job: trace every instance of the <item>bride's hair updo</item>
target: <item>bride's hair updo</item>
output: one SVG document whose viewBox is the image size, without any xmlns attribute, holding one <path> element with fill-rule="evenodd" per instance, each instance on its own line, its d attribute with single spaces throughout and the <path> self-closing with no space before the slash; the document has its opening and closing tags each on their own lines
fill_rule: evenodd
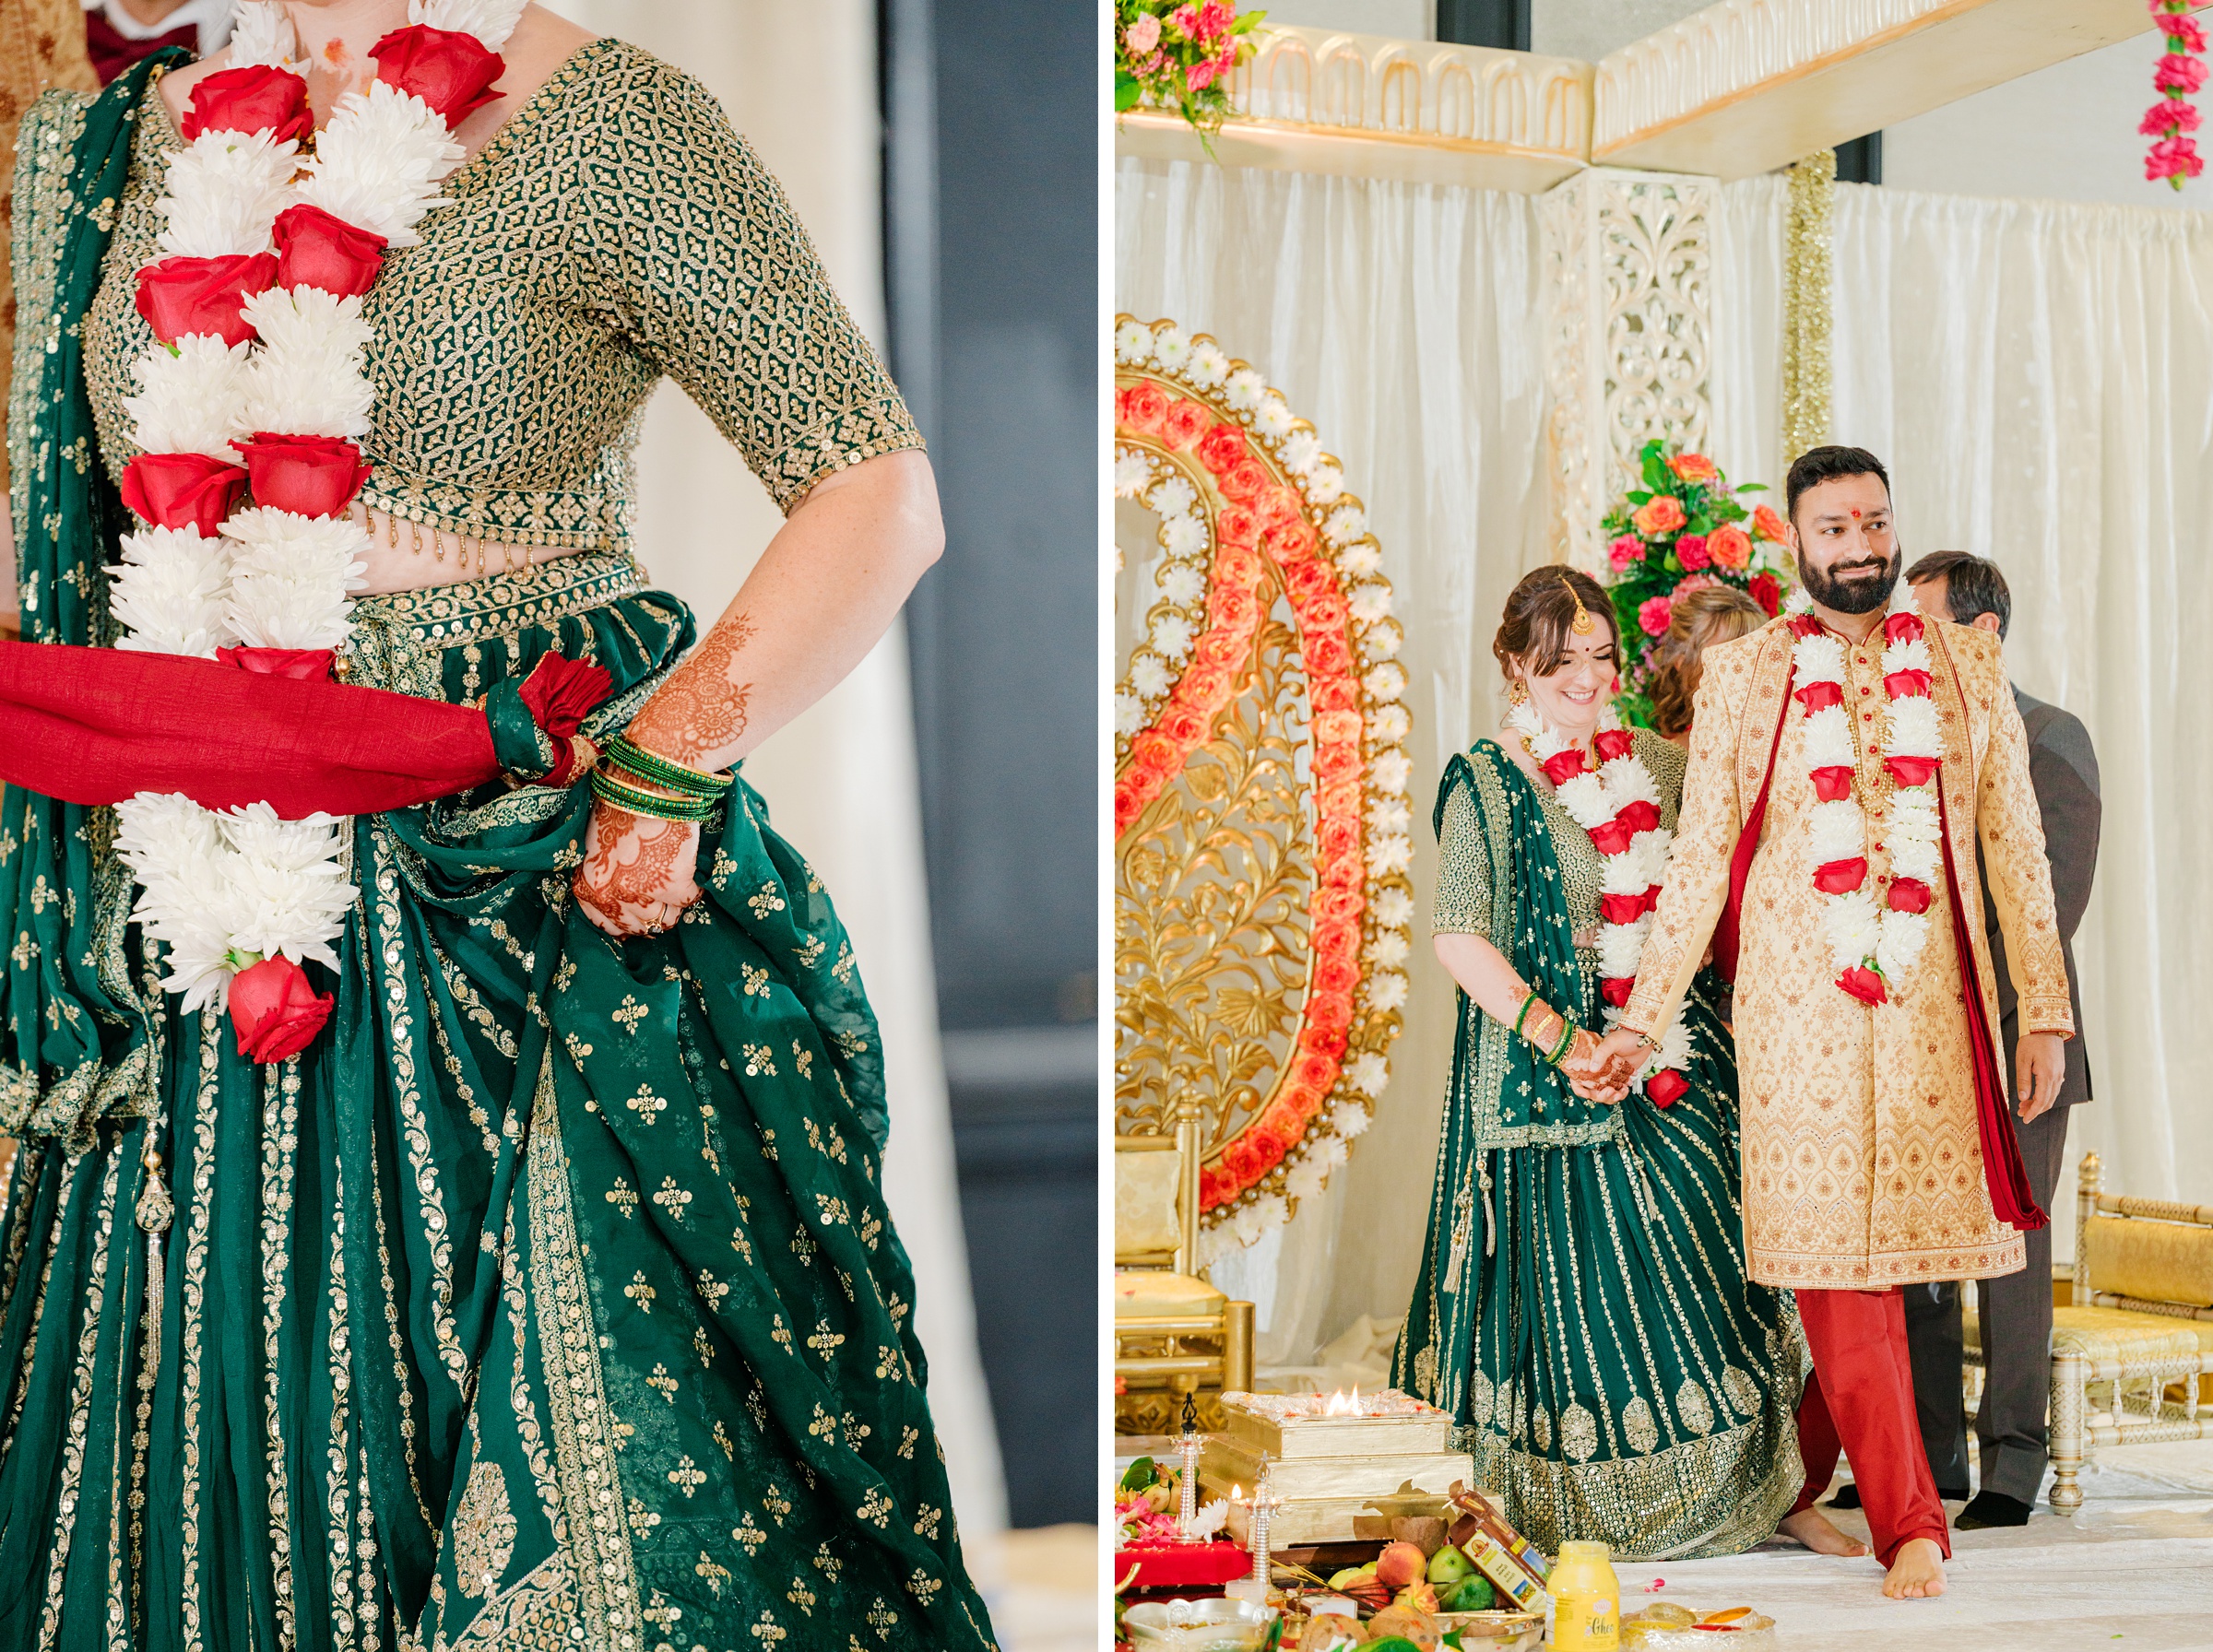
<svg viewBox="0 0 2213 1652">
<path fill-rule="evenodd" d="M 1582 607 L 1604 631 L 1619 654 L 1619 634 L 1610 595 L 1592 576 L 1561 562 L 1534 568 L 1521 580 L 1508 598 L 1492 647 L 1502 671 L 1510 679 L 1516 660 L 1531 677 L 1547 677 L 1564 663 L 1580 597 Z"/>
</svg>

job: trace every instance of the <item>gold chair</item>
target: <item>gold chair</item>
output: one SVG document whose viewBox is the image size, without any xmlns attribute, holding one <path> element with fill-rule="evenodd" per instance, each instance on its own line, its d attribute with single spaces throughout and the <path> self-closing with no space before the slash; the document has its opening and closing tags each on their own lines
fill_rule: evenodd
<svg viewBox="0 0 2213 1652">
<path fill-rule="evenodd" d="M 1176 1104 L 1174 1134 L 1118 1134 L 1116 1140 L 1114 1324 L 1115 1371 L 1122 1391 L 1116 1407 L 1118 1433 L 1173 1433 L 1184 1397 L 1250 1389 L 1252 1378 L 1253 1304 L 1232 1301 L 1198 1275 L 1195 1252 L 1199 1233 L 1200 1105 L 1193 1100 Z"/>
<path fill-rule="evenodd" d="M 2088 1450 L 2098 1446 L 2157 1443 L 2213 1435 L 2213 1205 L 2185 1205 L 2102 1193 L 2098 1155 L 2085 1154 L 2078 1171 L 2078 1221 L 2071 1304 L 2054 1307 L 2049 1449 L 2055 1478 L 2049 1500 L 2056 1513 L 2071 1513 L 2083 1503 L 2077 1476 Z M 1970 1312 L 1965 1325 L 1970 1362 L 1981 1363 L 1979 1325 Z"/>
</svg>

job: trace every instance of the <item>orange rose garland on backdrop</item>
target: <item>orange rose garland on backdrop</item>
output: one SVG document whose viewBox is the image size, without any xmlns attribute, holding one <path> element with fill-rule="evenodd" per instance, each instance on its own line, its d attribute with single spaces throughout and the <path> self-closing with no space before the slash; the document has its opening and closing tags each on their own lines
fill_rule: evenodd
<svg viewBox="0 0 2213 1652">
<path fill-rule="evenodd" d="M 1201 1198 L 1210 1239 L 1201 1254 L 1250 1241 L 1318 1189 L 1366 1123 L 1389 1071 L 1385 1052 L 1399 1028 L 1412 910 L 1404 673 L 1394 657 L 1402 640 L 1362 506 L 1343 491 L 1342 469 L 1260 375 L 1205 336 L 1121 317 L 1116 332 L 1116 492 L 1161 519 L 1124 613 L 1133 641 L 1118 694 L 1115 818 L 1120 871 L 1118 922 L 1118 1115 L 1124 1123 L 1159 1128 L 1174 1092 L 1200 1094 L 1211 1123 Z"/>
</svg>

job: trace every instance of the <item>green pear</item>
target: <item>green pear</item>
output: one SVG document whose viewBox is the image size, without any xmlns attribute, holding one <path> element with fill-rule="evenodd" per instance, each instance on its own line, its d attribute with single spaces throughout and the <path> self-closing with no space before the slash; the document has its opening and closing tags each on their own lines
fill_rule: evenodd
<svg viewBox="0 0 2213 1652">
<path fill-rule="evenodd" d="M 1437 1586 L 1454 1584 L 1472 1574 L 1474 1568 L 1462 1552 L 1448 1543 L 1429 1558 L 1426 1570 L 1428 1581 Z"/>
</svg>

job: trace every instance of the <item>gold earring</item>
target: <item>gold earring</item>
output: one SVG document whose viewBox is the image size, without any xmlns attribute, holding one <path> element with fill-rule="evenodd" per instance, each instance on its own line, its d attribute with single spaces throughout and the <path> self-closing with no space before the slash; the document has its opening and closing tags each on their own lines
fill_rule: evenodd
<svg viewBox="0 0 2213 1652">
<path fill-rule="evenodd" d="M 1574 634 L 1581 636 L 1590 634 L 1595 629 L 1595 621 L 1581 601 L 1580 594 L 1565 573 L 1560 576 L 1563 586 L 1568 589 L 1575 605 L 1575 615 L 1570 628 Z"/>
<path fill-rule="evenodd" d="M 1517 678 L 1510 682 L 1509 696 L 1510 704 L 1517 707 L 1526 703 L 1531 696 L 1525 680 Z"/>
</svg>

